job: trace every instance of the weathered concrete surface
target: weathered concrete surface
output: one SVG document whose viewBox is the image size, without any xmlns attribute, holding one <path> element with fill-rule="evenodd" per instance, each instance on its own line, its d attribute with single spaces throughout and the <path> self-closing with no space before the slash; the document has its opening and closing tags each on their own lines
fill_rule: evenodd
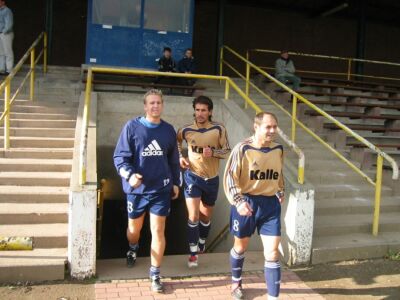
<svg viewBox="0 0 400 300">
<path fill-rule="evenodd" d="M 79 157 L 82 120 L 84 101 L 84 94 L 81 95 L 78 117 L 76 128 L 75 141 L 70 190 L 69 200 L 68 245 L 68 261 L 71 277 L 81 279 L 88 278 L 94 276 L 96 272 L 96 224 L 97 202 L 97 173 L 96 140 L 97 100 L 96 94 L 93 93 L 91 99 L 91 105 L 88 135 L 87 158 L 87 184 L 83 186 L 79 186 L 80 162 Z"/>
</svg>

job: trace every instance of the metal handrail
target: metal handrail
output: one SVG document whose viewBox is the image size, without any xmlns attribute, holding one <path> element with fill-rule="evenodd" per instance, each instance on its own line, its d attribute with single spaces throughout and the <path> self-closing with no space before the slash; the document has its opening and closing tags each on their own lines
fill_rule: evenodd
<svg viewBox="0 0 400 300">
<path fill-rule="evenodd" d="M 4 150 L 10 149 L 10 112 L 11 106 L 21 91 L 28 78 L 30 77 L 30 100 L 34 101 L 35 68 L 40 58 L 43 56 L 43 72 L 46 73 L 47 71 L 47 36 L 46 32 L 42 32 L 36 39 L 15 66 L 11 72 L 4 80 L 0 85 L 0 94 L 4 89 L 4 110 L 0 117 L 0 122 L 4 120 Z M 21 83 L 16 90 L 11 97 L 11 83 L 15 76 L 21 69 L 23 65 L 28 59 L 30 56 L 30 69 L 25 76 Z M 39 43 L 43 38 L 43 47 L 41 51 L 37 57 L 35 57 L 35 49 Z"/>
<path fill-rule="evenodd" d="M 80 162 L 79 181 L 80 185 L 86 184 L 87 155 L 87 138 L 89 117 L 91 93 L 92 87 L 93 74 L 97 72 L 113 74 L 143 75 L 188 78 L 205 79 L 225 81 L 225 100 L 229 99 L 230 87 L 232 87 L 244 100 L 246 104 L 251 106 L 257 113 L 262 111 L 259 106 L 250 99 L 246 93 L 242 91 L 232 79 L 226 76 L 206 75 L 196 74 L 174 73 L 129 69 L 96 67 L 88 67 L 85 94 L 85 103 L 83 112 L 81 133 L 80 156 Z M 294 143 L 280 130 L 277 131 L 281 137 L 296 153 L 299 157 L 299 168 L 298 181 L 301 185 L 304 181 L 304 173 L 305 157 L 303 151 Z"/>
<path fill-rule="evenodd" d="M 375 204 L 373 226 L 373 230 L 372 231 L 374 235 L 378 235 L 379 217 L 381 194 L 383 159 L 385 159 L 391 164 L 393 172 L 392 179 L 396 180 L 399 176 L 399 167 L 395 160 L 377 147 L 364 138 L 312 103 L 304 97 L 291 89 L 242 56 L 228 46 L 222 46 L 221 53 L 225 49 L 246 64 L 246 77 L 241 74 L 235 69 L 234 71 L 240 74 L 240 77 L 246 81 L 246 92 L 248 96 L 250 84 L 259 92 L 280 109 L 292 119 L 292 142 L 295 142 L 296 132 L 296 124 L 300 125 L 305 130 L 322 144 L 326 147 L 350 167 L 375 187 Z M 297 119 L 297 100 L 300 100 L 308 106 L 332 122 L 337 126 L 366 146 L 377 154 L 377 173 L 375 182 L 366 174 L 335 149 L 323 140 L 309 128 Z M 288 111 L 280 105 L 250 81 L 250 69 L 252 68 L 279 86 L 279 87 L 288 92 L 293 96 L 293 104 L 292 113 Z M 225 64 L 231 68 L 233 68 L 224 58 L 223 54 L 220 63 L 220 75 L 222 75 L 223 65 Z"/>
<path fill-rule="evenodd" d="M 334 56 L 316 54 L 312 54 L 297 52 L 289 52 L 290 55 L 295 56 L 299 56 L 316 58 L 338 60 L 347 61 L 347 73 L 338 73 L 333 75 L 346 75 L 348 80 L 350 80 L 352 76 L 369 78 L 389 80 L 400 80 L 399 78 L 391 77 L 387 77 L 367 75 L 359 74 L 351 72 L 352 63 L 355 62 L 371 63 L 372 64 L 386 65 L 399 67 L 400 63 L 388 62 L 387 61 L 371 60 L 357 58 Z M 246 56 L 249 60 L 250 52 L 269 53 L 276 54 L 280 54 L 280 51 L 276 50 L 264 49 L 247 49 Z M 326 74 L 334 74 L 329 72 L 315 72 L 302 70 L 301 72 L 313 73 Z M 260 67 L 263 69 L 267 69 L 267 67 Z"/>
</svg>

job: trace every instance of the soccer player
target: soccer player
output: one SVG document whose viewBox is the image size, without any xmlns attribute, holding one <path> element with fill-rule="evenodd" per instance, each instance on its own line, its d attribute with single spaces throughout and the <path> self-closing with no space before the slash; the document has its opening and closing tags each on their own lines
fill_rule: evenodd
<svg viewBox="0 0 400 300">
<path fill-rule="evenodd" d="M 223 125 L 212 121 L 213 102 L 209 97 L 203 96 L 199 96 L 193 100 L 194 116 L 194 123 L 185 126 L 178 130 L 177 136 L 181 167 L 185 169 L 184 176 L 184 190 L 188 214 L 187 232 L 190 254 L 188 261 L 188 267 L 198 267 L 198 252 L 203 253 L 205 249 L 205 243 L 210 229 L 212 212 L 218 195 L 219 179 L 218 173 L 219 169 L 219 160 L 226 158 L 230 152 L 226 129 Z M 188 158 L 182 156 L 182 143 L 184 140 L 187 144 L 188 148 Z"/>
<path fill-rule="evenodd" d="M 114 154 L 114 162 L 118 173 L 122 178 L 124 192 L 127 194 L 127 202 L 128 220 L 127 237 L 129 244 L 129 250 L 127 254 L 127 266 L 131 267 L 135 264 L 139 243 L 140 234 L 146 212 L 150 212 L 150 226 L 152 238 L 151 245 L 151 259 L 150 276 L 153 291 L 162 292 L 163 286 L 160 280 L 160 268 L 165 248 L 165 222 L 170 210 L 170 199 L 177 199 L 179 192 L 180 173 L 179 166 L 179 158 L 174 128 L 168 123 L 161 119 L 163 108 L 163 96 L 160 90 L 153 89 L 144 94 L 144 107 L 145 115 L 128 121 L 122 130 Z"/>
<path fill-rule="evenodd" d="M 230 230 L 234 237 L 234 245 L 230 252 L 230 257 L 232 276 L 232 295 L 234 299 L 243 299 L 242 282 L 241 275 L 246 251 L 250 239 L 256 228 L 261 236 L 264 252 L 265 261 L 264 270 L 268 293 L 268 299 L 278 299 L 280 288 L 280 268 L 278 246 L 280 242 L 281 230 L 280 220 L 281 204 L 284 200 L 284 183 L 282 171 L 283 165 L 283 150 L 282 146 L 274 142 L 277 131 L 278 122 L 276 116 L 271 113 L 261 112 L 254 118 L 254 135 L 235 146 L 227 162 L 224 175 L 224 191 L 231 205 Z"/>
</svg>

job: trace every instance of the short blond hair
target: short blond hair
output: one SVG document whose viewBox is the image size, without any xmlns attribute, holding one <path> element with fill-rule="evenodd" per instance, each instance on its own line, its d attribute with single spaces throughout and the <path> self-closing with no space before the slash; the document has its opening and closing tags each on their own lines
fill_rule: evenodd
<svg viewBox="0 0 400 300">
<path fill-rule="evenodd" d="M 160 96 L 162 103 L 163 101 L 163 94 L 161 90 L 157 89 L 151 89 L 145 93 L 143 97 L 143 101 L 145 105 L 146 104 L 146 100 L 148 96 L 152 95 L 156 95 Z"/>
<path fill-rule="evenodd" d="M 262 122 L 265 115 L 268 115 L 274 118 L 276 122 L 277 123 L 278 123 L 278 119 L 275 114 L 274 114 L 270 112 L 261 112 L 257 113 L 254 119 L 254 124 L 260 125 Z"/>
</svg>

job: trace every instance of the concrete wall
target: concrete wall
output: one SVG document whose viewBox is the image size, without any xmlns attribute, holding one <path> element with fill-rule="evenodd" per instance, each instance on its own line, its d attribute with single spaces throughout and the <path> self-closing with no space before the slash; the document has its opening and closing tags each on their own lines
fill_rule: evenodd
<svg viewBox="0 0 400 300">
<path fill-rule="evenodd" d="M 69 197 L 68 224 L 68 267 L 72 278 L 83 279 L 93 277 L 96 273 L 96 231 L 97 209 L 97 175 L 96 152 L 96 139 L 97 99 L 96 94 L 92 94 L 91 101 L 90 118 L 88 126 L 87 139 L 87 147 L 86 152 L 87 156 L 86 171 L 86 184 L 82 185 L 79 184 L 81 162 L 80 157 L 81 138 L 82 118 L 84 106 L 84 93 L 81 93 L 80 102 L 76 127 L 72 168 Z"/>
</svg>

